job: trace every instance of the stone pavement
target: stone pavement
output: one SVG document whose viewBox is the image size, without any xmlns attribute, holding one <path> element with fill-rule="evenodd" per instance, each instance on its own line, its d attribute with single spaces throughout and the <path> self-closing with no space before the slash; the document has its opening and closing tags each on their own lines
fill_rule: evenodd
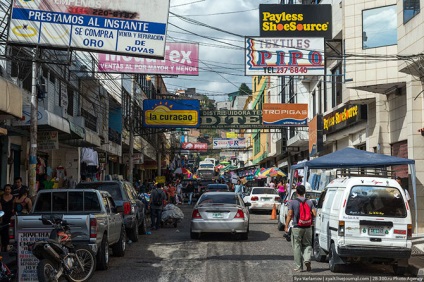
<svg viewBox="0 0 424 282">
<path fill-rule="evenodd" d="M 409 260 L 409 273 L 416 276 L 424 277 L 424 237 L 420 236 L 418 238 L 418 236 L 412 239 L 412 241 L 413 246 L 412 247 L 412 254 L 410 259 Z"/>
</svg>

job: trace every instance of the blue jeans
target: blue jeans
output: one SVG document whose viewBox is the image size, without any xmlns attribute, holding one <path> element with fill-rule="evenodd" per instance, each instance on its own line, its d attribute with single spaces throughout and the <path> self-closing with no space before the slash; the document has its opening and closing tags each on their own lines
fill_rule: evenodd
<svg viewBox="0 0 424 282">
<path fill-rule="evenodd" d="M 160 226 L 161 220 L 162 209 L 154 209 L 152 208 L 150 212 L 151 214 L 151 227 L 155 227 L 157 230 Z"/>
<path fill-rule="evenodd" d="M 188 204 L 191 205 L 192 203 L 192 199 L 194 192 L 190 192 L 189 195 L 189 199 Z"/>
</svg>

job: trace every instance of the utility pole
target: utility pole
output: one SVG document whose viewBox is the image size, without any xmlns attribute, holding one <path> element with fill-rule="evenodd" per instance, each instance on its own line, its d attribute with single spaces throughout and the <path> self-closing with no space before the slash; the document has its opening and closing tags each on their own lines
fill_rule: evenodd
<svg viewBox="0 0 424 282">
<path fill-rule="evenodd" d="M 38 55 L 38 48 L 34 48 L 33 51 L 32 74 L 31 104 L 30 125 L 30 139 L 29 162 L 29 196 L 31 197 L 35 196 L 36 190 L 36 176 L 37 154 L 37 142 L 38 120 L 38 106 L 37 87 L 39 70 Z"/>
<path fill-rule="evenodd" d="M 133 183 L 133 179 L 134 161 L 133 150 L 134 152 L 134 120 L 133 113 L 134 115 L 133 107 L 133 103 L 136 93 L 136 74 L 133 74 L 132 85 L 132 94 L 130 100 L 130 108 L 129 113 L 130 117 L 129 118 L 130 124 L 129 128 L 130 132 L 129 139 L 129 170 L 128 179 L 130 183 Z"/>
</svg>

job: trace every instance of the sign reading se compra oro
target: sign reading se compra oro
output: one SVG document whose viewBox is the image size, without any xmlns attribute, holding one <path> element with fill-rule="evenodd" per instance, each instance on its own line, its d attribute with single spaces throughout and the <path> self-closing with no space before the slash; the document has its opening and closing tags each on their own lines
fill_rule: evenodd
<svg viewBox="0 0 424 282">
<path fill-rule="evenodd" d="M 332 9 L 330 4 L 310 5 L 296 5 L 264 4 L 260 4 L 259 8 L 260 28 L 260 37 L 322 37 L 328 39 L 332 39 Z"/>
<path fill-rule="evenodd" d="M 199 114 L 200 104 L 199 100 L 144 100 L 143 103 L 144 115 L 143 122 L 143 126 L 147 127 L 174 128 L 186 127 L 197 128 L 199 125 Z"/>
<path fill-rule="evenodd" d="M 116 0 L 112 1 L 96 0 L 86 0 L 82 1 L 68 0 L 13 0 L 8 41 L 17 44 L 28 46 L 40 46 L 66 48 L 120 54 L 127 54 L 133 56 L 160 58 L 164 57 L 169 7 L 169 1 L 131 0 Z"/>
</svg>

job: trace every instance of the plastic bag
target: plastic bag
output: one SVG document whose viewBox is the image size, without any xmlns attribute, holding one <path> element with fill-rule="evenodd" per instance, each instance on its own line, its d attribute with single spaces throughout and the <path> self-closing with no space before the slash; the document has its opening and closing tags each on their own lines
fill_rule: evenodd
<svg viewBox="0 0 424 282">
<path fill-rule="evenodd" d="M 165 221 L 169 219 L 177 219 L 180 221 L 184 218 L 184 214 L 181 209 L 177 207 L 178 206 L 171 204 L 169 204 L 165 206 L 162 213 L 162 220 Z"/>
</svg>

